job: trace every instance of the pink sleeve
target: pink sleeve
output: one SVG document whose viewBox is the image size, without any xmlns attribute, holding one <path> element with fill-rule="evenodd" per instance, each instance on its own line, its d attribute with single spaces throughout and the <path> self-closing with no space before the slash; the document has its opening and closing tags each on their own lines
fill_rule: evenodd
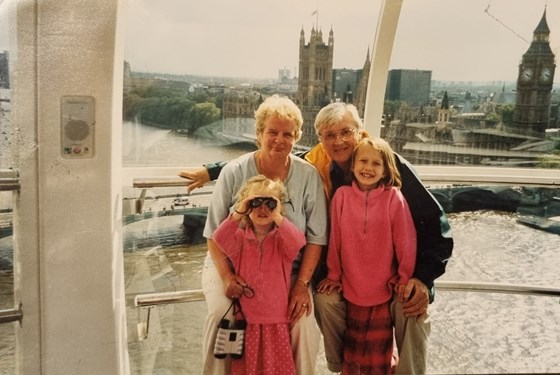
<svg viewBox="0 0 560 375">
<path fill-rule="evenodd" d="M 391 206 L 393 242 L 398 263 L 398 272 L 399 278 L 398 282 L 403 284 L 408 282 L 414 271 L 416 260 L 416 232 L 413 220 L 407 203 L 401 192 L 395 188 Z"/>
<path fill-rule="evenodd" d="M 342 276 L 341 263 L 341 242 L 340 219 L 342 211 L 342 203 L 343 199 L 341 190 L 334 195 L 331 204 L 331 212 L 330 210 L 331 222 L 330 233 L 327 257 L 327 262 L 328 272 L 327 277 L 329 280 L 340 281 Z"/>
<path fill-rule="evenodd" d="M 212 238 L 220 248 L 229 258 L 233 260 L 240 252 L 239 251 L 242 241 L 243 237 L 243 230 L 239 228 L 239 223 L 234 221 L 230 215 L 220 224 L 214 233 Z"/>
<path fill-rule="evenodd" d="M 278 228 L 279 236 L 281 243 L 285 256 L 289 258 L 291 262 L 296 258 L 300 250 L 306 245 L 306 241 L 305 234 L 300 230 L 290 221 L 286 218 L 284 218 L 281 224 Z"/>
</svg>

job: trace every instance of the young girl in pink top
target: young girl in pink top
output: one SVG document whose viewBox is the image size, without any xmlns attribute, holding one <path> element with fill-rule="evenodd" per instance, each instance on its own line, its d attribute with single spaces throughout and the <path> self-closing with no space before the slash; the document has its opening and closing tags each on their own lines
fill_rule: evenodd
<svg viewBox="0 0 560 375">
<path fill-rule="evenodd" d="M 340 288 L 347 303 L 346 330 L 344 344 L 343 374 L 390 374 L 393 346 L 393 328 L 390 312 L 390 304 L 395 295 L 404 294 L 404 286 L 414 271 L 416 255 L 416 236 L 414 224 L 406 201 L 399 189 L 401 182 L 392 151 L 388 143 L 381 138 L 365 138 L 359 142 L 354 150 L 352 160 L 353 184 L 337 189 L 331 203 L 331 229 L 327 259 L 328 277 L 320 282 L 318 288 L 319 292 L 328 292 Z"/>
<path fill-rule="evenodd" d="M 289 335 L 288 300 L 292 263 L 306 243 L 304 233 L 283 216 L 282 202 L 287 199 L 287 193 L 283 183 L 278 180 L 270 180 L 261 174 L 247 180 L 238 193 L 238 200 L 233 213 L 214 232 L 213 239 L 218 245 L 221 252 L 231 260 L 237 277 L 236 285 L 228 287 L 226 293 L 230 296 L 241 296 L 240 302 L 247 325 L 245 336 L 245 349 L 242 359 L 232 359 L 231 373 L 247 375 L 256 374 L 294 375 L 295 369 Z"/>
</svg>

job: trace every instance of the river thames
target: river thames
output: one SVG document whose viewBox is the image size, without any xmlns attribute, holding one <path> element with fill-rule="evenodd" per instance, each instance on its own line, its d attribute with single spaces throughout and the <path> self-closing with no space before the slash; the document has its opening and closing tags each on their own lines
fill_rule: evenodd
<svg viewBox="0 0 560 375">
<path fill-rule="evenodd" d="M 455 292 L 436 292 L 436 300 L 430 307 L 432 323 L 428 373 L 435 374 L 560 373 L 560 305 L 558 299 L 549 297 Z M 139 340 L 137 329 L 139 323 L 146 322 L 149 310 L 134 308 L 133 299 L 138 294 L 200 289 L 201 268 L 206 252 L 205 244 L 191 245 L 185 243 L 189 234 L 183 229 L 181 216 L 168 216 L 138 222 L 125 226 L 123 243 L 128 322 L 128 342 L 132 374 L 201 374 L 201 328 L 206 310 L 204 301 L 167 305 L 151 309 L 147 338 Z M 530 228 L 516 222 L 516 213 L 489 211 L 476 211 L 449 215 L 455 242 L 454 252 L 442 280 L 490 282 L 537 285 L 560 288 L 558 253 L 560 248 L 560 236 Z M 196 166 L 206 162 L 230 159 L 247 151 L 230 147 L 216 147 L 162 130 L 125 123 L 123 149 L 125 166 L 178 166 Z M 13 327 L 4 324 L 0 329 L 0 374 L 13 374 Z M 10 308 L 12 287 L 11 271 L 0 271 L 0 308 Z M 173 198 L 157 198 L 171 192 L 154 189 L 148 193 L 155 199 L 147 200 L 146 209 L 170 205 Z M 0 240 L 0 253 L 10 253 L 11 236 Z M 317 365 L 317 374 L 328 374 L 322 352 Z M 186 194 L 186 190 L 176 189 L 172 193 Z M 140 194 L 129 189 L 125 194 Z M 192 197 L 193 202 L 202 198 Z"/>
</svg>

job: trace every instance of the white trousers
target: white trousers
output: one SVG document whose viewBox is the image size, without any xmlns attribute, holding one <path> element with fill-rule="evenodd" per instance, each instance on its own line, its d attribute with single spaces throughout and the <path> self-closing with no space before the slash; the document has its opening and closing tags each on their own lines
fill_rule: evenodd
<svg viewBox="0 0 560 375">
<path fill-rule="evenodd" d="M 213 353 L 219 321 L 231 304 L 231 300 L 225 296 L 225 286 L 214 265 L 207 261 L 203 266 L 202 279 L 202 287 L 207 304 L 208 312 L 204 323 L 202 339 L 203 357 L 203 375 L 225 375 L 230 373 L 230 358 L 218 359 L 214 357 Z M 290 332 L 292 349 L 297 375 L 309 375 L 315 372 L 316 359 L 320 344 L 320 332 L 315 320 L 313 312 L 313 298 L 309 289 L 312 312 L 309 316 L 305 315 L 297 322 Z M 233 320 L 232 311 L 226 319 Z"/>
</svg>

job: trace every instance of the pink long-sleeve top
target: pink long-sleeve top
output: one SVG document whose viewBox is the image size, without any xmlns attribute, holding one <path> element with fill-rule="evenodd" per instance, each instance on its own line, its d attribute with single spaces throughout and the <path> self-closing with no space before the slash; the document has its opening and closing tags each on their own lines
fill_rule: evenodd
<svg viewBox="0 0 560 375">
<path fill-rule="evenodd" d="M 360 191 L 355 182 L 350 186 L 338 188 L 331 203 L 331 230 L 327 260 L 328 270 L 328 279 L 342 282 L 344 297 L 352 303 L 362 306 L 371 306 L 387 302 L 392 298 L 394 287 L 397 283 L 406 283 L 413 273 L 416 260 L 416 230 L 406 201 L 398 188 L 381 186 L 368 192 Z"/>
<path fill-rule="evenodd" d="M 287 314 L 288 300 L 291 282 L 292 263 L 306 243 L 305 234 L 285 217 L 281 224 L 270 232 L 260 244 L 251 228 L 241 226 L 230 217 L 222 222 L 213 235 L 213 239 L 221 249 L 231 260 L 234 266 L 236 274 L 240 275 L 254 290 L 254 298 L 241 297 L 240 301 L 247 323 L 257 324 L 284 323 L 288 322 Z"/>
</svg>

